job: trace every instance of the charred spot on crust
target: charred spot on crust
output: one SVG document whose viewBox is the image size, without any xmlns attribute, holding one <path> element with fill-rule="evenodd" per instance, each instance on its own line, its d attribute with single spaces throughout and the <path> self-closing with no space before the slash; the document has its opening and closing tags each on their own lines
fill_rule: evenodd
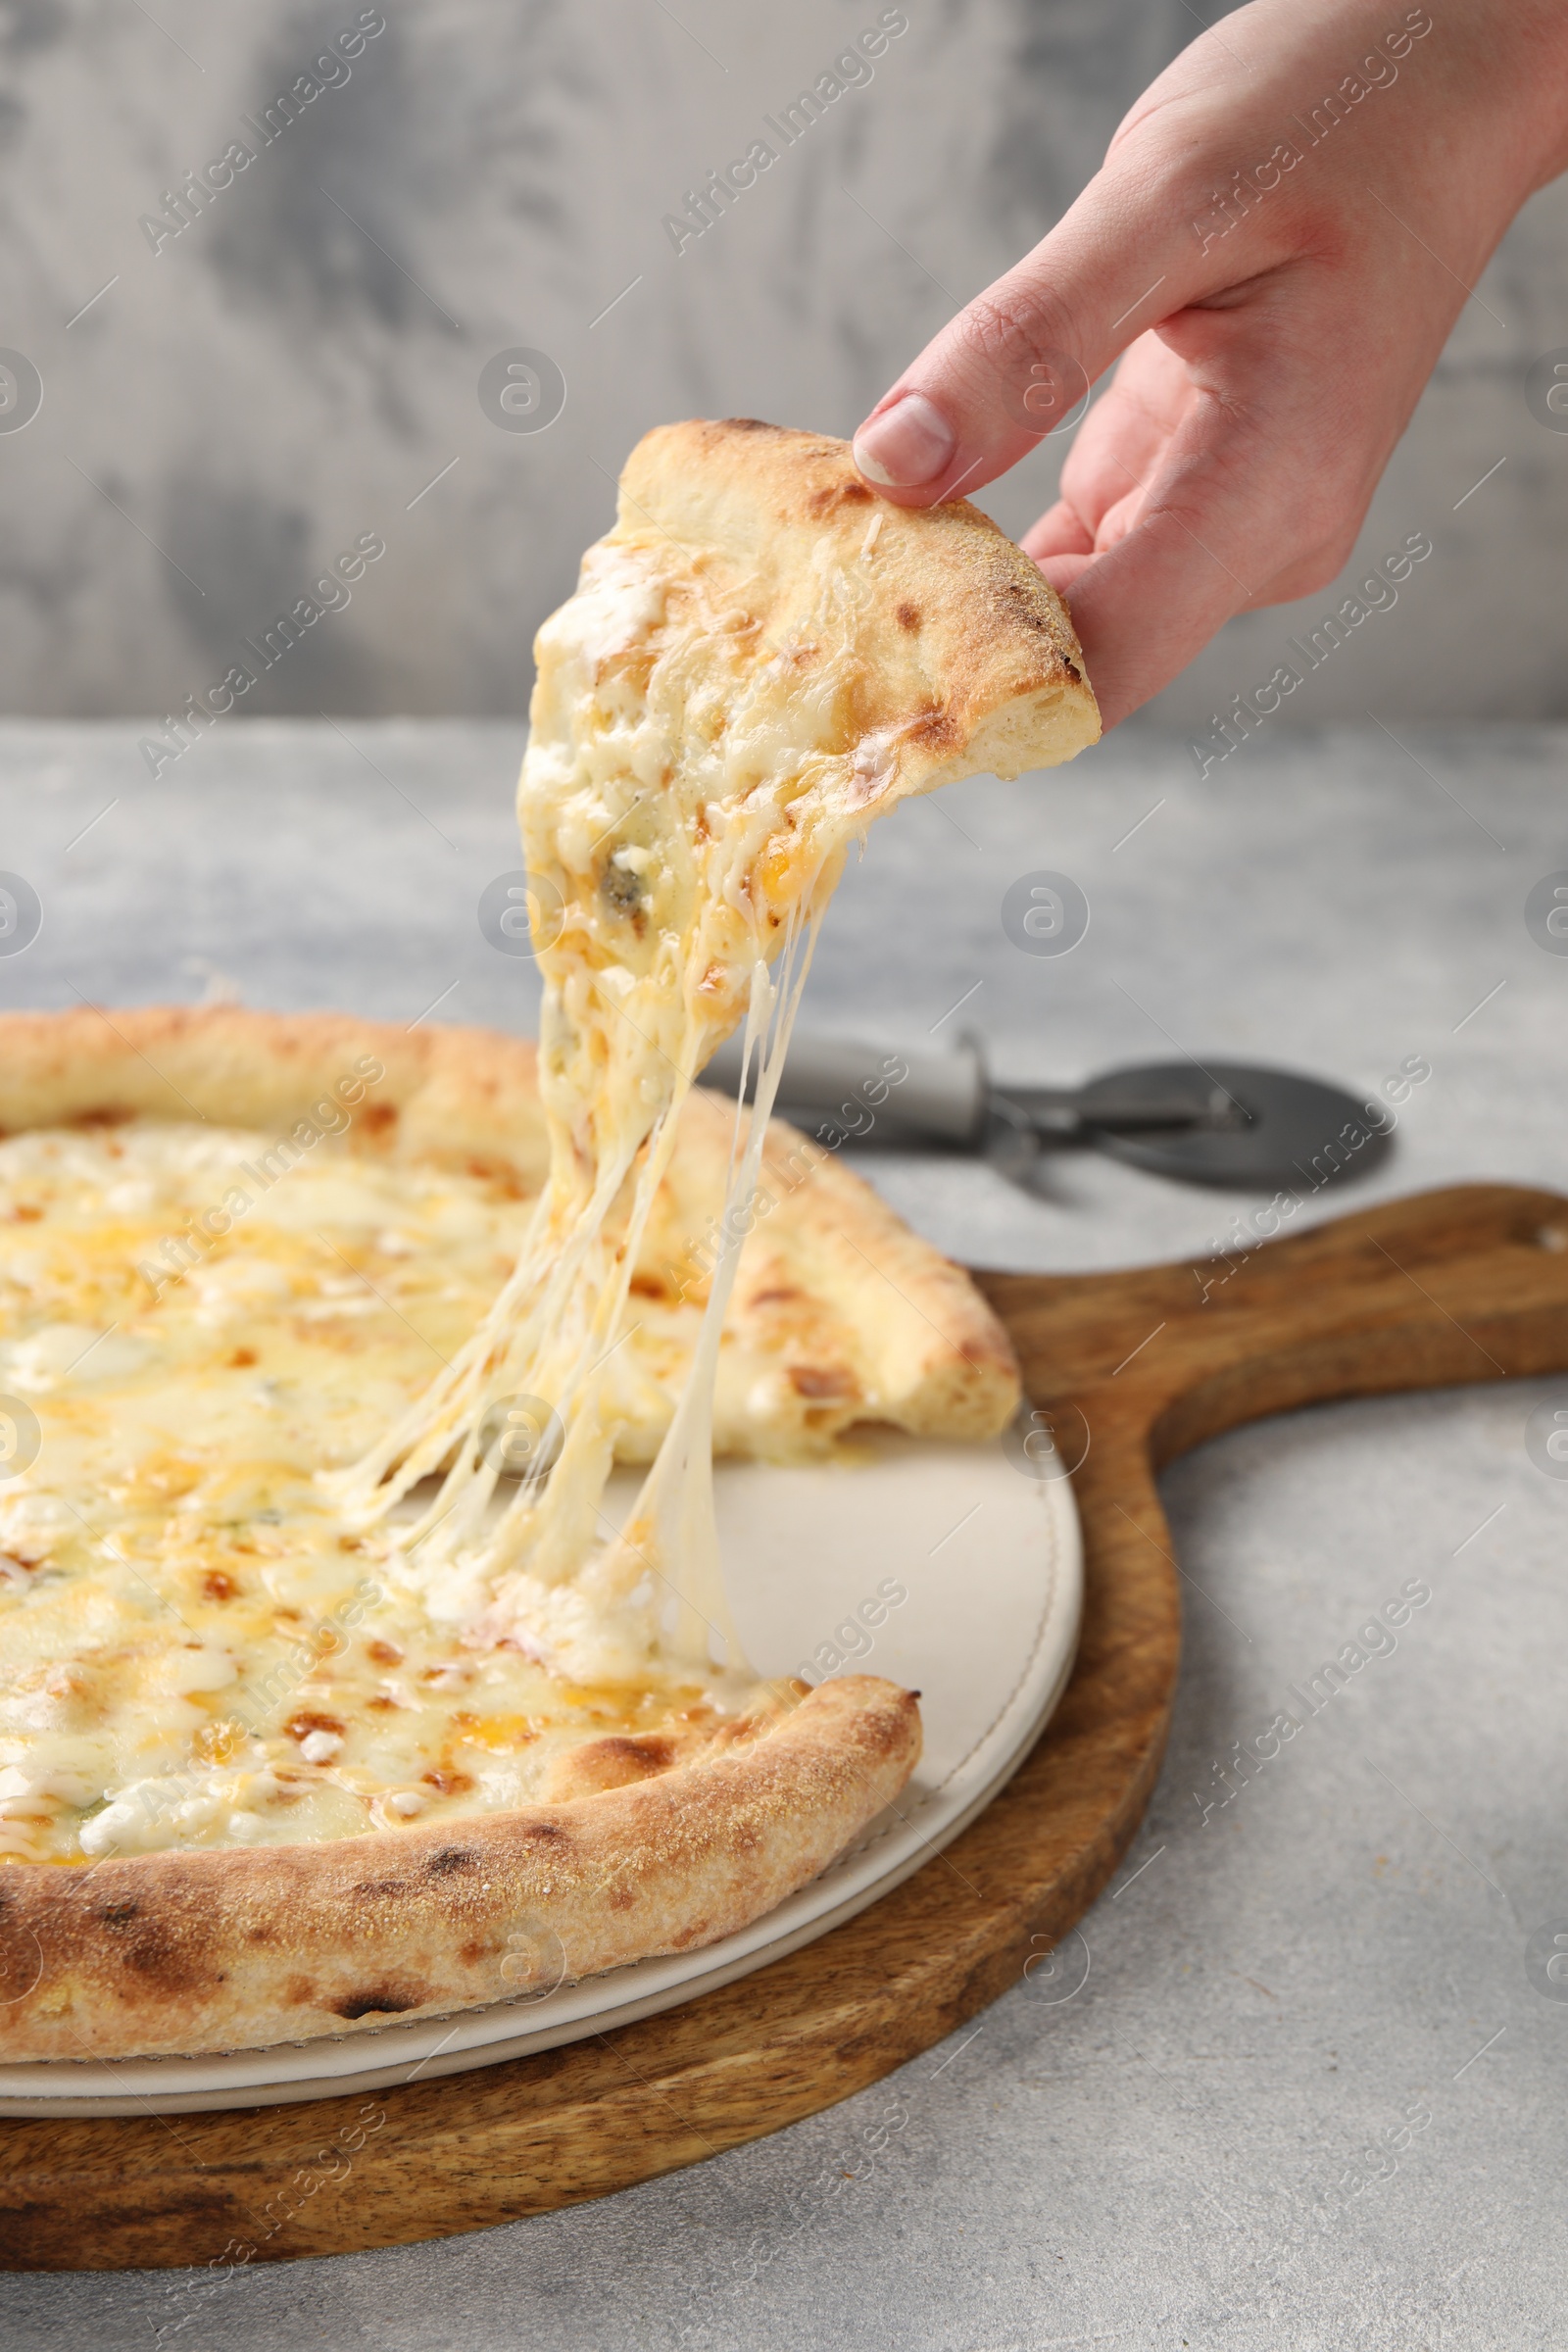
<svg viewBox="0 0 1568 2352">
<path fill-rule="evenodd" d="M 139 1901 L 134 1898 L 126 1898 L 99 1905 L 94 1915 L 103 1926 L 113 1929 L 126 1928 L 140 1916 L 141 1907 Z"/>
<path fill-rule="evenodd" d="M 906 631 L 917 631 L 921 624 L 921 615 L 918 608 L 912 603 L 906 601 L 899 604 L 896 611 L 896 616 L 899 626 Z"/>
<path fill-rule="evenodd" d="M 390 1899 L 405 1895 L 408 1891 L 408 1883 L 398 1877 L 358 1883 L 353 1891 L 360 1896 L 374 1899 Z"/>
<path fill-rule="evenodd" d="M 777 433 L 783 429 L 764 421 L 750 417 L 730 417 L 722 420 L 722 429 L 737 431 Z"/>
<path fill-rule="evenodd" d="M 907 741 L 925 745 L 935 751 L 949 751 L 957 749 L 961 741 L 960 731 L 950 713 L 940 707 L 931 707 L 913 719 L 906 730 Z"/>
<path fill-rule="evenodd" d="M 392 1985 L 383 1985 L 356 1993 L 330 2004 L 331 2012 L 352 2021 L 373 2014 L 399 2014 L 420 2006 L 427 1996 L 424 1992 Z"/>
<path fill-rule="evenodd" d="M 583 1743 L 561 1758 L 554 1771 L 551 1793 L 557 1800 L 590 1797 L 640 1784 L 668 1770 L 678 1754 L 676 1742 L 664 1734 L 612 1734 Z"/>
<path fill-rule="evenodd" d="M 1009 604 L 1008 620 L 1028 626 L 1047 639 L 1062 670 L 1076 684 L 1083 684 L 1083 673 L 1077 663 L 1061 650 L 1059 625 L 1054 614 L 1031 596 L 1022 582 L 1010 580 L 1004 584 L 1003 594 Z"/>
<path fill-rule="evenodd" d="M 565 1840 L 570 1834 L 563 1824 L 547 1819 L 528 1821 L 522 1825 L 523 1834 L 529 1837 L 549 1840 Z"/>
<path fill-rule="evenodd" d="M 867 485 L 858 479 L 853 478 L 841 482 L 823 485 L 812 492 L 807 500 L 807 510 L 812 516 L 822 516 L 839 508 L 872 503 L 875 494 Z"/>
<path fill-rule="evenodd" d="M 439 1878 L 477 1867 L 478 1858 L 472 1850 L 459 1847 L 445 1847 L 432 1854 L 425 1863 L 426 1876 Z"/>
<path fill-rule="evenodd" d="M 674 1756 L 674 1744 L 666 1736 L 652 1733 L 640 1735 L 612 1735 L 595 1743 L 595 1751 L 609 1758 L 633 1764 L 649 1775 L 667 1768 Z"/>
<path fill-rule="evenodd" d="M 166 1992 L 176 1992 L 189 1990 L 214 1981 L 210 1971 L 192 1966 L 172 1938 L 144 1925 L 122 1953 L 122 1964 L 140 1976 L 154 1980 Z"/>
</svg>

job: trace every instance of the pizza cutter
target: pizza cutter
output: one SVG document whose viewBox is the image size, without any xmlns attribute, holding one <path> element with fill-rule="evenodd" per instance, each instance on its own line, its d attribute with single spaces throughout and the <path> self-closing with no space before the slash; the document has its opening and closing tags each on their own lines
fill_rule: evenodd
<svg viewBox="0 0 1568 2352">
<path fill-rule="evenodd" d="M 1386 1111 L 1321 1080 L 1271 1067 L 1223 1061 L 1169 1061 L 1117 1068 L 1075 1087 L 1023 1085 L 991 1079 L 980 1041 L 966 1036 L 953 1052 L 901 1051 L 820 1036 L 797 1035 L 789 1046 L 777 1105 L 835 1148 L 857 1137 L 900 1144 L 938 1143 L 977 1152 L 1023 1189 L 1035 1189 L 1043 1173 L 1042 1154 L 1059 1148 L 1090 1147 L 1155 1175 L 1247 1191 L 1315 1189 L 1370 1171 L 1386 1154 L 1391 1133 Z M 732 1039 L 708 1065 L 707 1082 L 734 1093 L 740 1082 L 740 1045 Z"/>
</svg>

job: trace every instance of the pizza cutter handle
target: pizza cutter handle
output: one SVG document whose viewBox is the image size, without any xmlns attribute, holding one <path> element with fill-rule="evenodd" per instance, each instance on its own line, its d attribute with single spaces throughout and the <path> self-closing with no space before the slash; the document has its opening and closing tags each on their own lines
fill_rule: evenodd
<svg viewBox="0 0 1568 2352">
<path fill-rule="evenodd" d="M 883 1120 L 899 1129 L 957 1144 L 976 1143 L 985 1125 L 988 1097 L 987 1071 L 977 1041 L 966 1036 L 952 1050 L 896 1050 L 819 1035 L 798 1033 L 791 1040 L 778 1100 L 782 1109 L 805 1108 L 820 1117 L 840 1122 L 851 1134 L 865 1134 Z M 733 1036 L 713 1056 L 704 1073 L 704 1083 L 734 1096 L 740 1087 L 741 1040 Z"/>
<path fill-rule="evenodd" d="M 1246 1123 L 1246 1113 L 1220 1089 L 1203 1102 L 1171 1091 L 1167 1098 L 1129 1095 L 1124 1102 L 1102 1084 L 1092 1098 L 1076 1087 L 991 1087 L 982 1048 L 972 1034 L 961 1037 L 950 1051 L 889 1049 L 799 1031 L 791 1040 L 777 1101 L 784 1111 L 807 1112 L 841 1123 L 850 1134 L 865 1134 L 879 1120 L 903 1138 L 918 1137 L 962 1146 L 978 1146 L 999 1118 L 1036 1137 L 1084 1142 L 1096 1130 L 1142 1132 Z M 734 1095 L 741 1076 L 741 1041 L 733 1037 L 715 1054 L 704 1074 L 706 1083 Z"/>
</svg>

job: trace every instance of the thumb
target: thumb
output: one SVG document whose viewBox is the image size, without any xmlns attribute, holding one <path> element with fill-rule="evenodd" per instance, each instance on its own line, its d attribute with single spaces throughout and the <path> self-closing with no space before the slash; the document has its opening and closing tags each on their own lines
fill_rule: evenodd
<svg viewBox="0 0 1568 2352">
<path fill-rule="evenodd" d="M 1194 180 L 1195 209 L 1182 209 L 1179 190 L 1161 175 L 1123 167 L 1103 169 L 1052 233 L 943 328 L 871 412 L 853 439 L 859 471 L 896 503 L 919 507 L 972 492 L 1014 465 L 1046 436 L 1077 420 L 1092 382 L 1146 329 L 1258 267 L 1250 220 L 1231 237 L 1204 180 Z"/>
</svg>

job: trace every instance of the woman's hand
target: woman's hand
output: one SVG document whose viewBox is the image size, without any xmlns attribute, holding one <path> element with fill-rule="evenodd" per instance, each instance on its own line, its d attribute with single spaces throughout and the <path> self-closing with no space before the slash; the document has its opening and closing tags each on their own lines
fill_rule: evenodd
<svg viewBox="0 0 1568 2352">
<path fill-rule="evenodd" d="M 1508 222 L 1528 195 L 1568 165 L 1568 6 L 1561 0 L 1254 0 L 1197 40 L 1150 89 L 1115 133 L 1102 168 L 1053 233 L 941 331 L 872 412 L 854 442 L 861 471 L 893 501 L 909 507 L 966 494 L 1003 472 L 1070 416 L 1091 382 L 1124 352 L 1112 384 L 1084 420 L 1062 470 L 1060 498 L 1021 542 L 1069 602 L 1106 724 L 1114 724 L 1173 678 L 1235 612 L 1302 596 L 1332 580 L 1348 557 L 1374 489 L 1462 306 Z"/>
</svg>

